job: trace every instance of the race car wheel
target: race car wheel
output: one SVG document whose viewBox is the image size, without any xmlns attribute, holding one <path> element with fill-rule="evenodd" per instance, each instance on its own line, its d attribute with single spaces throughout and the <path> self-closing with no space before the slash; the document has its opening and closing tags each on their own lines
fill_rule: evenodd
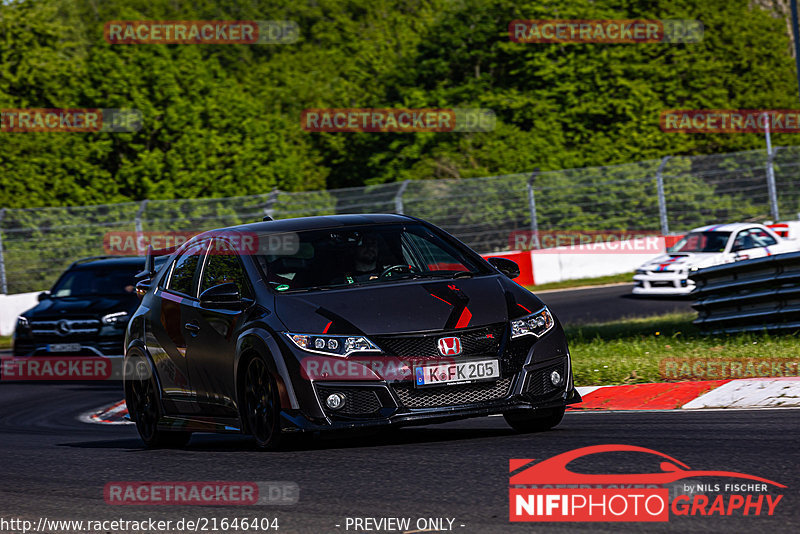
<svg viewBox="0 0 800 534">
<path fill-rule="evenodd" d="M 161 414 L 155 381 L 148 371 L 143 370 L 150 367 L 144 362 L 140 360 L 137 364 L 137 376 L 132 380 L 129 397 L 127 401 L 129 411 L 135 420 L 138 433 L 147 448 L 162 448 L 181 447 L 187 444 L 191 437 L 191 433 L 182 431 L 166 431 L 158 428 L 158 424 Z"/>
<path fill-rule="evenodd" d="M 565 411 L 565 407 L 560 407 L 547 410 L 530 410 L 510 412 L 505 413 L 504 417 L 507 423 L 516 431 L 522 433 L 530 433 L 546 431 L 558 425 L 563 418 Z"/>
<path fill-rule="evenodd" d="M 243 418 L 248 432 L 254 437 L 258 449 L 265 450 L 274 450 L 279 448 L 282 443 L 282 435 L 280 425 L 280 401 L 276 381 L 269 372 L 263 360 L 258 357 L 253 357 L 248 363 L 244 376 L 243 389 Z"/>
</svg>

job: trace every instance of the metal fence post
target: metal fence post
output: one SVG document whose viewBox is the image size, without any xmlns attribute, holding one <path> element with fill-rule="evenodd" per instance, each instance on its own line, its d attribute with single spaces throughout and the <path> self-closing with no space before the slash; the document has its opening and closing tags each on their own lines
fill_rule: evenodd
<svg viewBox="0 0 800 534">
<path fill-rule="evenodd" d="M 404 210 L 403 195 L 410 181 L 411 180 L 406 180 L 402 182 L 394 198 L 395 208 L 395 213 L 399 214 L 403 214 Z"/>
<path fill-rule="evenodd" d="M 539 249 L 540 245 L 538 237 L 538 220 L 536 208 L 534 186 L 534 182 L 539 173 L 539 168 L 535 168 L 527 180 L 527 189 L 529 209 L 530 218 L 531 238 L 529 242 L 532 249 Z"/>
<path fill-rule="evenodd" d="M 279 189 L 275 188 L 268 195 L 264 208 L 263 213 L 265 217 L 273 218 L 274 212 L 274 204 L 276 203 Z"/>
<path fill-rule="evenodd" d="M 764 116 L 765 135 L 767 148 L 767 163 L 766 167 L 767 175 L 767 183 L 770 207 L 770 211 L 773 222 L 778 222 L 779 218 L 779 213 L 773 164 L 774 155 L 777 153 L 777 149 L 773 152 L 771 144 L 769 117 L 766 113 Z"/>
<path fill-rule="evenodd" d="M 663 179 L 663 171 L 667 162 L 672 156 L 666 156 L 662 158 L 656 173 L 657 190 L 659 209 L 659 215 L 661 231 L 662 235 L 667 236 L 669 231 L 666 205 Z"/>
<path fill-rule="evenodd" d="M 4 258 L 3 248 L 2 233 L 2 222 L 5 216 L 6 208 L 2 208 L 0 211 L 0 288 L 4 295 L 8 294 L 7 282 L 5 265 Z"/>
<path fill-rule="evenodd" d="M 139 208 L 135 217 L 135 226 L 137 249 L 139 243 L 143 243 L 143 239 L 142 216 L 144 211 L 147 205 L 148 200 L 143 200 L 140 204 Z"/>
</svg>

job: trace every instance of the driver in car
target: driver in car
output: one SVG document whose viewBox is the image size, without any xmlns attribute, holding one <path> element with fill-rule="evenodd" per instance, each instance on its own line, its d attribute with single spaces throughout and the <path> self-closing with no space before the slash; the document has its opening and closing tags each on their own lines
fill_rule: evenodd
<svg viewBox="0 0 800 534">
<path fill-rule="evenodd" d="M 353 280 L 359 282 L 378 279 L 382 270 L 378 262 L 378 243 L 376 237 L 370 234 L 366 234 L 362 238 L 355 250 Z"/>
</svg>

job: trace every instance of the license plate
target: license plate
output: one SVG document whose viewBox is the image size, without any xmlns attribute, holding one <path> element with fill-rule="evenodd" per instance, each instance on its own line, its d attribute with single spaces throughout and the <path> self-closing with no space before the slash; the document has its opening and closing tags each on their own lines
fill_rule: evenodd
<svg viewBox="0 0 800 534">
<path fill-rule="evenodd" d="M 495 360 L 481 360 L 417 366 L 415 368 L 415 387 L 422 387 L 451 384 L 469 383 L 495 379 L 500 377 L 499 362 Z"/>
<path fill-rule="evenodd" d="M 58 344 L 48 344 L 48 352 L 58 353 L 73 352 L 77 352 L 81 351 L 82 347 L 80 343 L 62 343 Z"/>
</svg>

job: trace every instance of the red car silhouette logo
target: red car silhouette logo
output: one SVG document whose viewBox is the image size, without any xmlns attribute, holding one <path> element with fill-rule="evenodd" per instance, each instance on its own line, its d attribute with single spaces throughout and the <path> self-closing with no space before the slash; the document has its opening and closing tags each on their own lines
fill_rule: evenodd
<svg viewBox="0 0 800 534">
<path fill-rule="evenodd" d="M 636 446 L 615 444 L 584 447 L 566 452 L 537 463 L 510 477 L 509 485 L 528 485 L 551 484 L 555 485 L 578 484 L 668 484 L 682 479 L 694 477 L 726 477 L 747 479 L 770 484 L 778 487 L 785 488 L 782 484 L 756 476 L 737 472 L 693 470 L 687 465 L 672 457 L 654 450 Z M 667 460 L 660 463 L 661 472 L 634 474 L 587 474 L 570 471 L 566 466 L 578 458 L 602 452 L 641 452 L 655 455 Z M 512 459 L 509 466 L 511 473 L 536 460 L 530 459 Z"/>
</svg>

